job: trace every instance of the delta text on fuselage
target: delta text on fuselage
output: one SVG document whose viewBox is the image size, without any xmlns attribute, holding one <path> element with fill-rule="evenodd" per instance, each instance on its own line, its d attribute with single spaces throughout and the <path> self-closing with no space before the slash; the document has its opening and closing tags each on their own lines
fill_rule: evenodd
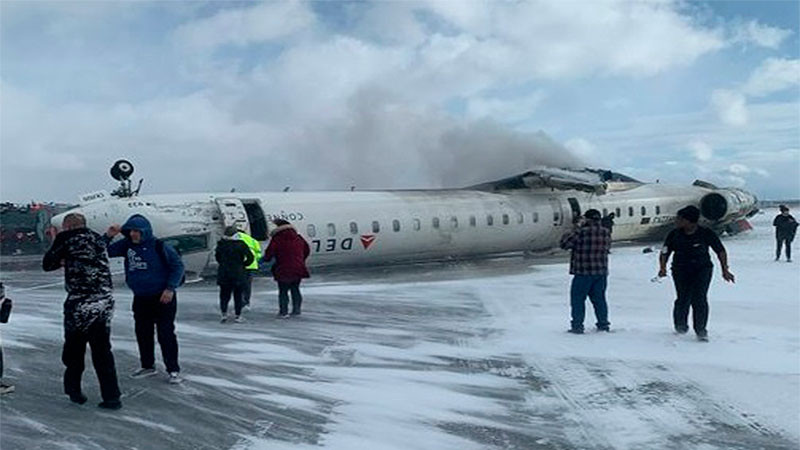
<svg viewBox="0 0 800 450">
<path fill-rule="evenodd" d="M 703 223 L 720 232 L 734 233 L 748 226 L 745 219 L 756 212 L 756 196 L 738 188 L 721 188 L 699 181 L 687 186 L 640 182 L 624 175 L 606 170 L 537 168 L 517 176 L 460 189 L 422 190 L 171 194 L 167 195 L 138 195 L 139 189 L 131 189 L 129 177 L 134 168 L 126 161 L 119 161 L 111 171 L 121 183 L 120 188 L 111 193 L 100 191 L 81 196 L 81 205 L 70 211 L 82 213 L 93 230 L 102 233 L 112 224 L 124 223 L 132 214 L 142 214 L 151 221 L 156 236 L 172 244 L 181 254 L 188 273 L 197 277 L 215 268 L 214 249 L 226 226 L 235 225 L 265 244 L 274 218 L 290 221 L 311 246 L 310 266 L 367 265 L 488 256 L 518 252 L 539 252 L 557 248 L 560 236 L 570 227 L 573 219 L 591 208 L 614 216 L 613 241 L 660 239 L 671 228 L 677 210 L 689 204 L 700 207 Z M 53 217 L 52 224 L 59 228 L 64 214 Z"/>
</svg>

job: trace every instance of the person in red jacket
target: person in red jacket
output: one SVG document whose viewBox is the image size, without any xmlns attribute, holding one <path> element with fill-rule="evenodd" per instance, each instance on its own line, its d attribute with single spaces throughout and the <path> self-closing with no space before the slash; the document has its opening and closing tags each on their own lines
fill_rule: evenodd
<svg viewBox="0 0 800 450">
<path fill-rule="evenodd" d="M 303 237 L 299 235 L 290 223 L 281 219 L 276 219 L 272 222 L 278 227 L 270 232 L 271 239 L 264 253 L 264 261 L 268 262 L 274 258 L 275 262 L 272 267 L 272 273 L 279 286 L 279 316 L 283 318 L 290 317 L 288 313 L 289 292 L 291 292 L 292 302 L 292 316 L 299 316 L 301 312 L 302 296 L 298 287 L 302 279 L 310 277 L 305 261 L 311 252 L 308 244 Z"/>
</svg>

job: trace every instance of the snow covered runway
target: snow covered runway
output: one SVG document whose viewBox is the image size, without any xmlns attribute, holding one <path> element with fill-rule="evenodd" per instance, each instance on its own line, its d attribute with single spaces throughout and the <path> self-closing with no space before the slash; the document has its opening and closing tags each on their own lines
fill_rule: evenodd
<svg viewBox="0 0 800 450">
<path fill-rule="evenodd" d="M 738 284 L 726 286 L 716 271 L 710 294 L 709 344 L 671 333 L 671 310 L 674 294 L 671 282 L 650 283 L 657 270 L 656 253 L 643 254 L 641 245 L 613 249 L 608 294 L 613 333 L 567 334 L 569 277 L 565 260 L 545 264 L 514 258 L 481 262 L 321 274 L 305 287 L 304 316 L 286 321 L 273 316 L 277 308 L 274 282 L 264 279 L 256 280 L 254 306 L 244 324 L 218 324 L 216 285 L 192 284 L 179 290 L 178 337 L 186 383 L 172 387 L 161 377 L 133 380 L 126 375 L 138 362 L 130 309 L 131 295 L 121 283 L 116 283 L 117 311 L 111 331 L 125 407 L 114 413 L 97 409 L 98 390 L 92 370 L 87 370 L 83 387 L 91 402 L 81 406 L 71 404 L 61 392 L 61 286 L 23 290 L 58 281 L 60 275 L 26 271 L 1 274 L 16 305 L 9 324 L 1 325 L 7 377 L 18 390 L 0 399 L 0 449 L 228 448 L 443 449 L 497 448 L 510 449 L 797 449 L 800 440 L 800 265 L 773 262 L 772 212 L 755 218 L 755 232 L 725 240 Z"/>
</svg>

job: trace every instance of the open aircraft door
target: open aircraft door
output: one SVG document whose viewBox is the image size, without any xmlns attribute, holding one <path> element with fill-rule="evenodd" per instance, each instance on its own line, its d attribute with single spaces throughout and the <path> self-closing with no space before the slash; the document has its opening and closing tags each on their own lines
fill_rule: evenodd
<svg viewBox="0 0 800 450">
<path fill-rule="evenodd" d="M 559 227 L 563 224 L 564 220 L 561 202 L 558 198 L 550 198 L 549 201 L 553 214 L 552 218 L 553 222 L 553 226 Z"/>
<path fill-rule="evenodd" d="M 241 200 L 237 198 L 218 198 L 214 201 L 218 206 L 223 219 L 224 227 L 235 226 L 249 234 L 250 232 L 250 226 L 246 210 Z"/>
</svg>

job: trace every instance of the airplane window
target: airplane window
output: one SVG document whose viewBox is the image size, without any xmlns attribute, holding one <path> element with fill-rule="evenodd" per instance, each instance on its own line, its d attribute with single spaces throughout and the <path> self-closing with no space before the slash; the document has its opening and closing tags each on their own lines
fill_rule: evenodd
<svg viewBox="0 0 800 450">
<path fill-rule="evenodd" d="M 524 221 L 524 217 L 522 213 L 517 213 L 517 222 L 518 224 L 522 224 Z"/>
<path fill-rule="evenodd" d="M 602 213 L 603 217 L 608 216 L 608 212 L 607 208 L 603 208 Z"/>
<path fill-rule="evenodd" d="M 616 208 L 615 211 L 615 216 L 619 218 L 620 216 L 621 218 L 621 210 L 620 208 Z"/>
<path fill-rule="evenodd" d="M 395 232 L 399 232 L 400 230 L 400 224 L 399 220 L 395 220 L 397 219 L 393 220 L 393 231 Z"/>
<path fill-rule="evenodd" d="M 503 214 L 502 217 L 502 221 L 504 225 L 508 225 L 509 223 L 509 218 L 508 214 Z"/>
<path fill-rule="evenodd" d="M 492 215 L 487 215 L 486 220 L 487 218 L 487 224 L 488 226 L 492 226 L 494 222 L 493 217 Z"/>
<path fill-rule="evenodd" d="M 420 219 L 415 218 L 414 220 L 413 218 L 413 227 L 415 231 L 419 231 L 421 228 L 421 223 Z"/>
<path fill-rule="evenodd" d="M 380 232 L 380 225 L 378 221 L 373 221 L 372 224 L 372 229 L 373 233 L 377 233 Z"/>
<path fill-rule="evenodd" d="M 661 213 L 660 205 L 659 207 L 658 204 L 655 208 L 655 213 L 656 215 L 660 215 Z"/>
<path fill-rule="evenodd" d="M 554 222 L 558 223 L 557 222 L 559 221 L 560 217 L 560 216 L 559 212 L 555 211 L 554 212 L 554 216 L 553 214 Z"/>
<path fill-rule="evenodd" d="M 199 251 L 203 251 L 208 249 L 208 241 L 209 235 L 207 234 L 191 235 L 185 235 L 163 238 L 163 240 L 174 248 L 180 255 L 184 255 Z"/>
<path fill-rule="evenodd" d="M 316 236 L 316 230 L 314 225 L 313 224 L 309 224 L 307 227 L 307 233 L 308 237 L 312 237 L 312 238 Z"/>
<path fill-rule="evenodd" d="M 476 225 L 476 217 L 474 216 L 470 216 L 469 219 L 469 224 L 471 227 L 475 227 Z"/>
<path fill-rule="evenodd" d="M 452 228 L 457 228 L 458 226 L 458 221 L 457 217 L 453 216 L 452 216 L 450 220 Z"/>
<path fill-rule="evenodd" d="M 438 229 L 440 226 L 440 221 L 438 217 L 436 217 L 432 219 L 432 224 L 433 228 Z"/>
<path fill-rule="evenodd" d="M 641 209 L 641 214 L 642 216 L 646 216 L 647 215 L 646 211 L 646 207 L 642 206 Z"/>
<path fill-rule="evenodd" d="M 628 214 L 630 217 L 634 216 L 634 209 L 633 207 L 629 207 L 628 210 Z"/>
<path fill-rule="evenodd" d="M 332 223 L 328 223 L 327 226 L 327 231 L 329 236 L 335 236 L 336 232 L 335 225 Z"/>
<path fill-rule="evenodd" d="M 538 212 L 533 212 L 532 217 L 533 215 L 533 221 L 534 223 L 538 223 L 539 217 Z"/>
<path fill-rule="evenodd" d="M 349 225 L 351 234 L 358 234 L 358 226 L 356 222 L 350 222 L 350 224 Z"/>
</svg>

